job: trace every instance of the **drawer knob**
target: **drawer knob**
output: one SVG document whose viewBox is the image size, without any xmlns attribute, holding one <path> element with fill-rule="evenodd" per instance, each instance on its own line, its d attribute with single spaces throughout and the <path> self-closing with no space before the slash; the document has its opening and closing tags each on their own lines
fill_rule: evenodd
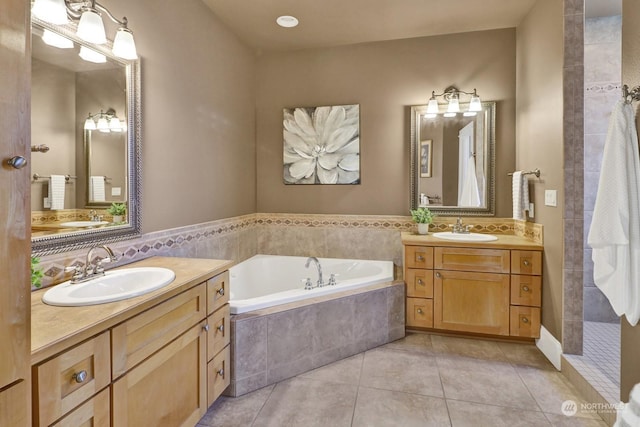
<svg viewBox="0 0 640 427">
<path fill-rule="evenodd" d="M 224 287 L 219 288 L 216 292 L 221 296 L 224 296 Z"/>
<path fill-rule="evenodd" d="M 423 314 L 423 310 L 419 308 L 417 310 L 418 315 L 419 314 Z"/>
<path fill-rule="evenodd" d="M 72 379 L 75 380 L 76 383 L 83 383 L 87 378 L 88 373 L 84 370 L 81 371 L 73 374 Z"/>
<path fill-rule="evenodd" d="M 523 291 L 528 292 L 530 291 L 530 288 L 527 286 L 523 286 L 522 289 Z"/>
<path fill-rule="evenodd" d="M 525 323 L 529 323 L 529 322 L 528 318 L 524 317 L 522 317 L 521 322 L 527 324 Z"/>
<path fill-rule="evenodd" d="M 530 265 L 530 261 L 525 259 L 524 261 L 523 259 L 523 262 L 524 266 L 528 266 Z"/>
<path fill-rule="evenodd" d="M 417 261 L 421 262 L 424 261 L 424 257 L 421 255 L 417 255 Z"/>
<path fill-rule="evenodd" d="M 436 272 L 435 274 L 436 278 L 441 278 L 442 276 L 440 272 Z"/>
<path fill-rule="evenodd" d="M 224 377 L 224 368 L 222 368 L 218 370 L 217 373 L 219 376 Z"/>
<path fill-rule="evenodd" d="M 418 285 L 424 285 L 423 281 L 421 280 L 423 279 L 418 279 L 417 282 Z"/>
<path fill-rule="evenodd" d="M 223 332 L 224 330 L 224 324 L 220 324 L 217 328 L 218 331 Z"/>
<path fill-rule="evenodd" d="M 211 329 L 210 328 L 209 324 L 205 324 L 203 327 L 203 330 L 207 332 Z"/>
</svg>

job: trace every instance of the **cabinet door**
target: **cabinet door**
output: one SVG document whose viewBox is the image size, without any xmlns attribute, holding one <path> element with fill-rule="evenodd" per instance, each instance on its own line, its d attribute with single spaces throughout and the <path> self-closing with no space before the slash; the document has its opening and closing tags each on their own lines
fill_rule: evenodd
<svg viewBox="0 0 640 427">
<path fill-rule="evenodd" d="M 207 283 L 207 313 L 210 314 L 217 310 L 229 301 L 230 292 L 229 289 L 229 274 L 227 270 L 225 272 L 208 280 Z"/>
<path fill-rule="evenodd" d="M 206 334 L 203 321 L 193 327 L 123 376 L 112 385 L 113 413 L 113 427 L 166 426 L 194 426 L 207 410 L 207 402 L 206 371 L 207 367 L 206 354 Z"/>
<path fill-rule="evenodd" d="M 210 361 L 207 368 L 208 389 L 207 393 L 208 397 L 208 406 L 211 406 L 214 402 L 230 384 L 231 373 L 230 370 L 230 346 L 227 346 Z"/>
<path fill-rule="evenodd" d="M 434 278 L 434 328 L 441 329 L 499 335 L 509 335 L 510 275 L 502 274 L 450 271 L 435 271 Z"/>
<path fill-rule="evenodd" d="M 408 328 L 412 327 L 433 328 L 433 299 L 417 298 L 406 298 L 406 325 Z"/>
<path fill-rule="evenodd" d="M 405 267 L 410 268 L 433 269 L 433 247 L 413 246 L 405 246 Z"/>
<path fill-rule="evenodd" d="M 80 406 L 61 420 L 51 427 L 110 427 L 110 389 L 105 389 L 91 399 Z"/>
<path fill-rule="evenodd" d="M 4 427 L 25 426 L 29 426 L 29 409 L 27 404 L 29 396 L 29 386 L 28 382 L 24 380 L 0 392 L 0 426 Z"/>
<path fill-rule="evenodd" d="M 413 269 L 408 268 L 406 271 L 406 286 L 407 284 L 406 293 L 407 297 L 428 298 L 433 298 L 433 270 Z"/>
<path fill-rule="evenodd" d="M 230 344 L 230 309 L 228 304 L 211 314 L 208 319 L 208 327 L 207 346 L 208 360 L 210 360 L 225 347 Z"/>
</svg>

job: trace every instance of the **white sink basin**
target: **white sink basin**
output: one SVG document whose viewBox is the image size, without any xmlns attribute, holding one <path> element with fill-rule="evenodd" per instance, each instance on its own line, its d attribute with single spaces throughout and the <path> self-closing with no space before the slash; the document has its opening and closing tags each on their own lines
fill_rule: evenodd
<svg viewBox="0 0 640 427">
<path fill-rule="evenodd" d="M 82 283 L 72 284 L 68 281 L 58 285 L 45 292 L 42 299 L 44 303 L 57 306 L 77 306 L 94 305 L 122 300 L 145 294 L 163 287 L 174 281 L 175 274 L 171 269 L 152 267 L 139 267 L 108 271 L 102 276 Z"/>
<path fill-rule="evenodd" d="M 72 221 L 70 222 L 65 222 L 60 224 L 61 227 L 70 228 L 80 228 L 93 227 L 105 225 L 109 223 L 110 222 L 104 221 Z"/>
<path fill-rule="evenodd" d="M 494 241 L 498 239 L 496 236 L 488 234 L 472 233 L 465 234 L 448 232 L 438 232 L 433 234 L 434 237 L 446 240 L 466 242 L 483 242 Z"/>
</svg>

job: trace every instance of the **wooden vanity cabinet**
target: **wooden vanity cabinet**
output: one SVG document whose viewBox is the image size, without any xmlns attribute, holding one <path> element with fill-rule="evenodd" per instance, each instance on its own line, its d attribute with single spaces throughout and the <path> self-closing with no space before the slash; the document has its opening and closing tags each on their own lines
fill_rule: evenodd
<svg viewBox="0 0 640 427">
<path fill-rule="evenodd" d="M 229 273 L 225 272 L 207 281 L 207 364 L 207 403 L 209 407 L 222 393 L 229 386 L 231 377 L 230 366 L 230 315 L 228 286 L 229 282 Z"/>
</svg>

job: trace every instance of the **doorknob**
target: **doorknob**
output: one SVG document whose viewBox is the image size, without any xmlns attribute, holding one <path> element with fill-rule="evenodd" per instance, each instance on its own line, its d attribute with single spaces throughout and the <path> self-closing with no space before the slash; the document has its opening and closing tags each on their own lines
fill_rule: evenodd
<svg viewBox="0 0 640 427">
<path fill-rule="evenodd" d="M 16 169 L 20 169 L 27 165 L 27 159 L 21 156 L 15 156 L 7 160 L 7 164 L 12 167 Z"/>
</svg>

